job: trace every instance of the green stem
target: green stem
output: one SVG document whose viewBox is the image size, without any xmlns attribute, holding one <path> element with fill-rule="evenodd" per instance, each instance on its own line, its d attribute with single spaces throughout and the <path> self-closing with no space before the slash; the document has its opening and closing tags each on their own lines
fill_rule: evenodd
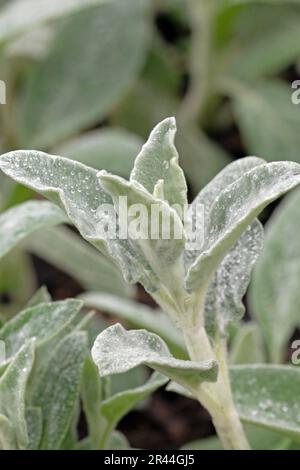
<svg viewBox="0 0 300 470">
<path fill-rule="evenodd" d="M 216 359 L 219 365 L 219 372 L 217 381 L 213 383 L 204 382 L 195 392 L 195 396 L 202 405 L 207 409 L 211 416 L 217 433 L 225 449 L 240 450 L 246 450 L 250 448 L 237 412 L 233 400 L 228 370 L 227 352 L 226 339 L 217 336 L 215 350 L 213 351 L 204 328 L 197 330 L 185 332 L 185 338 L 189 353 L 193 360 Z"/>
<path fill-rule="evenodd" d="M 201 120 L 203 115 L 210 89 L 211 68 L 212 38 L 212 31 L 215 5 L 213 0 L 190 0 L 190 20 L 192 28 L 192 34 L 190 51 L 189 68 L 190 82 L 188 91 L 183 101 L 179 114 L 179 119 L 182 125 L 188 126 L 199 118 Z"/>
</svg>

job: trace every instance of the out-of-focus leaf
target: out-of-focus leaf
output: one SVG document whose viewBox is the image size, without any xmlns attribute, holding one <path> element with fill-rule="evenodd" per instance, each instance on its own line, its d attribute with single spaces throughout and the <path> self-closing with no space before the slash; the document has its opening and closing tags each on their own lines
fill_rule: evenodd
<svg viewBox="0 0 300 470">
<path fill-rule="evenodd" d="M 274 2 L 251 2 L 241 10 L 235 21 L 235 26 L 231 32 L 233 39 L 229 46 L 229 50 L 227 54 L 229 58 L 229 62 L 226 68 L 226 73 L 240 78 L 253 79 L 263 75 L 276 74 L 290 65 L 299 57 L 300 49 L 298 38 L 300 33 L 300 2 L 282 1 Z"/>
<path fill-rule="evenodd" d="M 2 428 L 4 424 L 8 431 L 7 439 L 8 437 L 10 442 L 13 435 L 18 449 L 26 449 L 28 444 L 28 437 L 25 413 L 25 394 L 26 386 L 34 361 L 34 340 L 26 342 L 0 378 L 0 414 L 5 416 L 8 421 L 2 420 Z"/>
<path fill-rule="evenodd" d="M 276 362 L 283 361 L 287 343 L 300 321 L 299 313 L 300 301 L 299 281 L 300 277 L 300 242 L 298 236 L 298 226 L 300 226 L 300 192 L 296 190 L 284 200 L 272 215 L 266 226 L 266 235 L 264 249 L 254 272 L 253 281 L 250 292 L 253 311 L 261 326 L 271 359 Z"/>
<path fill-rule="evenodd" d="M 20 130 L 22 141 L 25 145 L 43 147 L 52 145 L 82 129 L 86 128 L 104 118 L 132 83 L 142 65 L 148 44 L 148 12 L 147 3 L 143 0 L 124 0 L 120 1 L 111 1 L 106 4 L 83 11 L 69 19 L 56 37 L 47 56 L 37 64 L 30 77 L 20 117 Z M 83 59 L 78 61 L 78 51 Z"/>
<path fill-rule="evenodd" d="M 8 210 L 0 215 L 0 257 L 2 257 L 6 254 L 16 245 L 22 240 L 38 229 L 45 227 L 62 223 L 66 221 L 66 218 L 62 211 L 54 205 L 45 201 L 29 201 Z"/>
<path fill-rule="evenodd" d="M 153 44 L 148 56 L 146 63 L 140 78 L 136 82 L 134 87 L 128 94 L 112 112 L 111 118 L 113 125 L 121 126 L 146 138 L 157 123 L 169 116 L 175 115 L 178 109 L 179 104 L 178 91 L 180 89 L 181 73 L 181 68 L 178 64 L 178 58 L 171 55 L 168 47 L 161 41 Z"/>
<path fill-rule="evenodd" d="M 239 365 L 230 367 L 230 376 L 234 399 L 236 405 L 241 419 L 246 422 L 268 430 L 276 432 L 282 435 L 293 439 L 298 442 L 300 441 L 300 401 L 298 392 L 300 380 L 300 368 L 291 366 L 280 366 L 272 365 L 254 364 L 252 365 Z M 173 381 L 168 384 L 167 390 L 181 394 L 184 396 L 191 397 L 190 391 Z"/>
<path fill-rule="evenodd" d="M 45 304 L 40 304 L 34 307 L 29 307 L 14 317 L 3 326 L 0 331 L 0 339 L 5 342 L 6 348 L 6 356 L 9 358 L 18 352 L 26 340 L 36 337 L 39 344 L 56 335 L 67 323 L 71 322 L 82 306 L 82 301 L 71 299 Z"/>
<path fill-rule="evenodd" d="M 33 402 L 34 406 L 41 408 L 43 416 L 43 433 L 40 448 L 47 450 L 58 450 L 69 428 L 78 398 L 82 371 L 87 350 L 87 339 L 85 333 L 79 332 L 67 336 L 59 345 L 52 356 L 47 369 L 41 377 L 39 382 L 36 386 L 33 398 Z"/>
<path fill-rule="evenodd" d="M 128 179 L 134 165 L 134 161 L 140 150 L 143 144 L 143 140 L 137 135 L 123 129 L 109 127 L 94 131 L 91 131 L 66 142 L 53 150 L 53 153 L 78 161 L 99 170 L 103 169 Z"/>
<path fill-rule="evenodd" d="M 163 311 L 159 310 L 154 310 L 143 304 L 134 301 L 117 298 L 118 297 L 96 292 L 86 292 L 79 297 L 88 308 L 95 308 L 113 315 L 122 320 L 125 320 L 129 327 L 140 329 L 145 329 L 158 335 L 166 342 L 172 354 L 181 359 L 187 359 L 187 354 L 181 334 Z"/>
<path fill-rule="evenodd" d="M 46 0 L 10 0 L 0 11 L 0 43 L 11 40 L 29 30 L 37 26 L 75 13 L 75 12 L 89 8 L 95 5 L 107 2 L 109 0 L 64 0 L 64 2 L 57 0 L 51 0 L 50 2 Z"/>
<path fill-rule="evenodd" d="M 230 354 L 229 359 L 232 364 L 250 364 L 261 363 L 266 362 L 266 357 L 263 345 L 263 340 L 260 328 L 256 323 L 252 322 L 244 324 L 240 324 L 238 331 L 233 340 L 231 346 Z"/>
<path fill-rule="evenodd" d="M 234 109 L 243 140 L 247 148 L 248 152 L 261 156 L 265 159 L 271 161 L 284 159 L 294 161 L 300 161 L 299 152 L 300 139 L 298 130 L 300 123 L 300 115 L 298 107 L 292 103 L 292 90 L 285 84 L 279 81 L 269 80 L 266 82 L 262 82 L 255 84 L 240 84 L 232 88 L 234 101 Z"/>
<path fill-rule="evenodd" d="M 277 431 L 298 441 L 300 440 L 300 401 L 298 392 L 300 384 L 300 372 L 299 368 L 291 366 L 252 365 L 244 366 L 235 366 L 231 367 L 230 374 L 234 398 L 241 419 L 247 422 L 272 430 Z"/>
<path fill-rule="evenodd" d="M 92 356 L 94 361 L 97 365 L 101 376 L 110 375 L 125 372 L 139 365 L 144 364 L 157 370 L 189 388 L 195 387 L 204 380 L 212 381 L 216 379 L 217 370 L 216 363 L 212 361 L 198 362 L 186 361 L 174 358 L 170 353 L 166 345 L 161 338 L 156 335 L 145 330 L 138 330 L 126 331 L 119 323 L 108 328 L 98 336 L 92 349 Z"/>
<path fill-rule="evenodd" d="M 181 128 L 180 125 L 177 140 L 177 146 L 181 157 L 180 161 L 193 195 L 197 195 L 200 190 L 228 164 L 231 162 L 229 155 L 218 145 L 197 129 L 187 128 Z"/>
<path fill-rule="evenodd" d="M 106 258 L 97 252 L 69 229 L 62 227 L 53 227 L 48 229 L 42 230 L 32 235 L 25 243 L 25 247 L 32 253 L 43 259 L 69 275 L 76 280 L 86 289 L 92 289 L 122 296 L 131 296 L 133 289 L 123 279 L 116 267 Z"/>
</svg>

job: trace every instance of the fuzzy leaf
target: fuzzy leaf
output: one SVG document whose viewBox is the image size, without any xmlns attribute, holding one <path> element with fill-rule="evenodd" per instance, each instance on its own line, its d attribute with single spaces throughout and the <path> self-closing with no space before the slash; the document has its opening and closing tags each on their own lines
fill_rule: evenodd
<svg viewBox="0 0 300 470">
<path fill-rule="evenodd" d="M 120 324 L 116 324 L 103 331 L 97 338 L 92 349 L 92 356 L 94 361 L 98 367 L 100 375 L 103 376 L 125 372 L 142 364 L 146 365 L 189 387 L 196 387 L 204 380 L 212 381 L 216 380 L 217 370 L 215 361 L 206 361 L 201 363 L 176 359 L 170 353 L 165 343 L 156 335 L 145 330 L 140 330 L 126 331 Z"/>
<path fill-rule="evenodd" d="M 237 366 L 231 367 L 231 379 L 234 397 L 241 419 L 247 422 L 261 426 L 279 432 L 300 441 L 300 401 L 299 397 L 300 377 L 300 368 L 289 366 L 255 365 L 249 366 Z"/>
<path fill-rule="evenodd" d="M 265 246 L 254 272 L 252 287 L 250 291 L 253 311 L 261 326 L 271 358 L 276 362 L 283 360 L 288 341 L 299 324 L 299 318 L 300 295 L 299 289 L 300 269 L 299 259 L 300 255 L 300 242 L 297 235 L 300 218 L 300 191 L 296 190 L 284 200 L 272 215 L 266 226 Z"/>
<path fill-rule="evenodd" d="M 122 320 L 125 320 L 130 328 L 145 329 L 158 335 L 165 341 L 173 354 L 180 359 L 187 359 L 187 354 L 182 337 L 180 333 L 164 312 L 160 310 L 150 308 L 147 306 L 132 300 L 127 300 L 105 294 L 94 292 L 88 292 L 81 295 L 80 298 L 87 307 L 101 310 L 111 314 Z"/>
<path fill-rule="evenodd" d="M 199 286 L 204 285 L 211 279 L 213 274 L 228 252 L 235 244 L 247 227 L 268 204 L 296 186 L 300 183 L 300 165 L 292 162 L 275 162 L 258 166 L 247 172 L 241 177 L 227 187 L 216 199 L 210 210 L 204 248 L 197 260 L 190 266 L 186 278 L 187 289 L 195 289 Z"/>
<path fill-rule="evenodd" d="M 29 201 L 12 208 L 8 210 L 0 215 L 0 257 L 3 257 L 21 241 L 32 233 L 41 228 L 63 223 L 67 221 L 66 217 L 61 210 L 51 203 L 42 201 Z"/>
<path fill-rule="evenodd" d="M 145 384 L 133 389 L 123 391 L 112 396 L 102 402 L 101 407 L 101 412 L 106 419 L 110 430 L 113 430 L 121 419 L 140 401 L 144 399 L 156 390 L 164 385 L 168 382 L 168 378 L 159 373 L 154 372 L 150 378 Z"/>
<path fill-rule="evenodd" d="M 190 206 L 188 212 L 188 219 L 191 224 L 195 224 L 196 220 L 195 219 L 198 208 L 203 207 L 204 219 L 203 218 L 204 227 L 200 227 L 204 230 L 204 240 L 207 236 L 205 232 L 209 219 L 210 211 L 216 199 L 229 185 L 233 183 L 245 174 L 246 172 L 251 170 L 256 167 L 265 163 L 265 161 L 256 157 L 246 157 L 234 161 L 229 164 L 212 179 L 199 193 Z M 201 249 L 197 250 L 186 250 L 185 255 L 185 262 L 186 268 L 189 268 L 201 253 Z"/>
<path fill-rule="evenodd" d="M 257 426 L 277 432 L 289 437 L 299 442 L 300 440 L 300 401 L 298 392 L 300 384 L 300 370 L 298 367 L 269 365 L 257 364 L 259 365 L 239 365 L 230 367 L 230 373 L 231 385 L 236 406 L 241 419 L 247 423 L 253 424 Z M 168 385 L 167 390 L 191 398 L 193 398 L 189 390 L 172 381 Z"/>
<path fill-rule="evenodd" d="M 55 302 L 46 304 L 40 304 L 34 307 L 29 307 L 14 317 L 3 326 L 0 331 L 0 339 L 5 342 L 7 359 L 15 355 L 27 339 L 36 338 L 39 345 L 48 339 L 55 336 L 64 326 L 72 321 L 79 311 L 83 304 L 79 300 L 67 299 L 69 300 Z"/>
<path fill-rule="evenodd" d="M 252 269 L 261 251 L 263 242 L 263 228 L 259 221 L 255 220 L 245 231 L 225 257 L 215 273 L 214 277 L 210 285 L 206 296 L 205 303 L 206 329 L 211 333 L 217 328 L 221 334 L 226 334 L 227 327 L 233 321 L 237 321 L 244 315 L 245 309 L 242 300 L 247 290 L 250 281 Z"/>
<path fill-rule="evenodd" d="M 28 407 L 26 411 L 26 421 L 28 432 L 29 442 L 27 448 L 29 450 L 38 450 L 40 442 L 42 435 L 42 413 L 40 408 L 32 407 Z"/>
<path fill-rule="evenodd" d="M 182 207 L 187 203 L 187 188 L 185 178 L 183 172 L 178 164 L 178 154 L 174 144 L 176 129 L 176 123 L 175 118 L 168 118 L 158 124 L 151 133 L 149 139 L 136 159 L 134 167 L 130 177 L 131 181 L 140 183 L 152 195 L 159 180 L 163 180 L 163 184 L 164 196 L 170 205 L 177 204 Z"/>
<path fill-rule="evenodd" d="M 8 419 L 3 415 L 0 415 L 0 450 L 17 450 L 17 448 L 14 434 L 12 426 Z"/>
<path fill-rule="evenodd" d="M 55 450 L 59 449 L 71 423 L 79 393 L 81 375 L 87 350 L 87 339 L 85 333 L 72 333 L 61 342 L 53 354 L 46 370 L 40 379 L 39 383 L 36 387 L 33 399 L 34 406 L 41 408 L 43 416 L 43 434 L 40 446 L 41 449 Z"/>
<path fill-rule="evenodd" d="M 25 394 L 26 386 L 34 361 L 34 340 L 30 340 L 21 348 L 16 356 L 4 372 L 0 379 L 0 414 L 5 416 L 9 422 L 4 423 L 9 429 L 9 424 L 10 424 L 16 443 L 18 449 L 26 449 L 28 444 L 28 438 L 25 414 Z"/>
<path fill-rule="evenodd" d="M 140 282 L 150 291 L 157 290 L 157 278 L 142 253 L 137 251 L 137 247 L 133 248 L 129 241 L 109 238 L 103 233 L 99 233 L 99 229 L 108 221 L 101 219 L 97 211 L 102 204 L 112 205 L 112 199 L 100 186 L 97 176 L 97 171 L 80 163 L 63 158 L 34 151 L 17 151 L 0 156 L 0 169 L 15 180 L 37 191 L 52 200 L 65 210 L 69 218 L 74 224 L 85 239 L 94 245 L 105 255 L 110 254 L 115 262 L 119 265 L 127 281 L 133 283 Z M 117 222 L 112 214 L 109 220 L 113 225 Z"/>
<path fill-rule="evenodd" d="M 147 0 L 123 0 L 121 1 L 109 1 L 81 12 L 68 19 L 55 37 L 48 54 L 31 69 L 23 104 L 20 114 L 20 133 L 24 146 L 43 148 L 51 146 L 72 135 L 101 121 L 124 94 L 135 78 L 143 64 L 148 45 L 148 21 Z M 78 61 L 78 51 L 82 59 Z"/>
<path fill-rule="evenodd" d="M 122 129 L 109 127 L 98 130 L 89 132 L 74 138 L 54 149 L 55 154 L 64 156 L 82 163 L 99 170 L 104 169 L 114 174 L 116 174 L 125 178 L 129 178 L 131 172 L 134 165 L 134 161 L 140 150 L 143 144 L 143 140 L 137 135 Z"/>
<path fill-rule="evenodd" d="M 120 177 L 108 174 L 103 171 L 98 174 L 102 187 L 111 195 L 117 211 L 119 198 L 125 196 L 127 199 L 128 209 L 135 204 L 139 204 L 146 210 L 145 214 L 131 217 L 129 211 L 127 220 L 129 229 L 133 222 L 139 220 L 138 226 L 139 238 L 132 241 L 133 245 L 139 247 L 154 273 L 155 273 L 162 283 L 166 285 L 170 291 L 174 290 L 174 297 L 178 291 L 178 285 L 182 280 L 183 273 L 181 269 L 181 256 L 184 250 L 185 243 L 183 229 L 181 221 L 175 210 L 170 207 L 167 203 L 152 195 L 139 184 L 133 181 L 128 182 Z M 164 221 L 168 217 L 170 221 L 170 228 L 168 236 L 165 234 L 163 225 L 159 217 L 152 217 L 152 211 L 153 207 L 159 208 L 165 216 Z M 173 276 L 170 279 L 170 272 L 171 268 Z M 119 217 L 124 216 L 120 212 Z M 180 234 L 176 239 L 176 233 Z"/>
<path fill-rule="evenodd" d="M 78 11 L 107 1 L 109 0 L 64 0 L 64 2 L 57 0 L 51 0 L 50 2 L 47 0 L 12 0 L 0 10 L 0 42 L 11 40 L 29 30 L 41 24 L 61 18 L 61 17 L 73 14 Z"/>
</svg>

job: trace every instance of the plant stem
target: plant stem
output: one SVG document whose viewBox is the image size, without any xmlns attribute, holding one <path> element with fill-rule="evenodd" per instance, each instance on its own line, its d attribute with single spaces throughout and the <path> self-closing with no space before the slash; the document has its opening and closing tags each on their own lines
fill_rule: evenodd
<svg viewBox="0 0 300 470">
<path fill-rule="evenodd" d="M 215 6 L 213 0 L 190 0 L 190 20 L 192 28 L 192 33 L 189 64 L 189 70 L 190 82 L 188 91 L 183 101 L 179 114 L 179 119 L 182 125 L 188 126 L 199 118 L 201 120 L 205 107 L 210 87 L 211 49 L 212 37 L 213 14 Z"/>
<path fill-rule="evenodd" d="M 203 383 L 195 393 L 195 396 L 203 406 L 207 409 L 211 416 L 217 433 L 225 449 L 231 450 L 246 450 L 250 448 L 236 409 L 233 400 L 228 370 L 226 339 L 217 336 L 215 351 L 213 351 L 204 328 L 193 333 L 189 332 L 185 333 L 185 338 L 190 355 L 192 360 L 217 359 L 219 366 L 218 380 L 214 383 Z"/>
</svg>

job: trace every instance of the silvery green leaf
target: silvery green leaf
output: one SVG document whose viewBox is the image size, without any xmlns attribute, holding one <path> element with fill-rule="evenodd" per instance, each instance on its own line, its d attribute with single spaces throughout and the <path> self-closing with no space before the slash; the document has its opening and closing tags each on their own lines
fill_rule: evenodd
<svg viewBox="0 0 300 470">
<path fill-rule="evenodd" d="M 52 356 L 47 368 L 36 386 L 32 401 L 34 406 L 41 408 L 43 416 L 43 432 L 40 449 L 51 450 L 59 449 L 62 442 L 70 426 L 79 394 L 81 376 L 87 351 L 87 339 L 85 333 L 79 332 L 67 336 L 58 346 Z"/>
<path fill-rule="evenodd" d="M 18 352 L 26 340 L 36 338 L 39 345 L 48 339 L 55 336 L 66 324 L 70 323 L 77 314 L 82 306 L 82 301 L 71 299 L 66 300 L 45 304 L 40 304 L 34 307 L 29 307 L 3 325 L 0 331 L 0 339 L 5 342 L 6 348 L 6 357 L 9 358 Z"/>
<path fill-rule="evenodd" d="M 132 328 L 145 329 L 158 335 L 166 342 L 172 354 L 181 359 L 186 359 L 187 355 L 182 336 L 179 331 L 170 320 L 168 316 L 163 311 L 156 309 L 155 310 L 143 304 L 131 300 L 127 300 L 106 294 L 102 294 L 97 292 L 89 292 L 79 295 L 86 307 L 98 309 L 117 317 L 122 320 L 125 320 L 127 325 Z"/>
<path fill-rule="evenodd" d="M 261 251 L 263 242 L 263 228 L 259 221 L 255 220 L 252 224 L 247 227 L 245 231 L 225 257 L 216 271 L 207 292 L 205 302 L 206 329 L 212 334 L 217 328 L 222 335 L 226 335 L 228 325 L 233 321 L 239 320 L 244 315 L 245 309 L 242 300 L 247 290 L 250 280 L 253 267 Z"/>
<path fill-rule="evenodd" d="M 38 450 L 40 442 L 42 435 L 42 413 L 40 408 L 34 407 L 28 407 L 26 410 L 26 421 L 28 433 L 29 442 L 27 448 L 29 450 Z"/>
<path fill-rule="evenodd" d="M 117 224 L 117 219 L 112 213 L 108 220 L 103 220 L 98 213 L 99 207 L 105 204 L 112 205 L 112 199 L 100 186 L 97 176 L 97 171 L 78 162 L 36 151 L 17 151 L 0 156 L 0 169 L 9 176 L 20 183 L 37 191 L 53 201 L 65 210 L 69 218 L 74 224 L 85 239 L 94 245 L 105 255 L 109 254 L 122 271 L 126 280 L 133 283 L 140 282 L 150 291 L 158 289 L 158 280 L 142 253 L 137 251 L 137 247 L 133 247 L 128 240 L 121 240 L 108 237 L 101 228 L 107 223 L 111 223 L 113 227 Z"/>
<path fill-rule="evenodd" d="M 190 388 L 196 387 L 203 381 L 215 381 L 217 374 L 217 364 L 213 361 L 194 362 L 177 359 L 172 356 L 163 340 L 156 335 L 145 330 L 138 330 L 126 331 L 120 324 L 116 324 L 103 331 L 97 338 L 92 349 L 92 356 L 94 361 L 98 367 L 100 375 L 103 376 L 125 372 L 142 364 L 146 365 L 158 371 L 180 383 Z"/>
<path fill-rule="evenodd" d="M 58 19 L 64 16 L 70 15 L 85 8 L 90 8 L 91 6 L 103 3 L 108 0 L 65 0 L 63 3 L 58 0 L 51 0 L 50 2 L 46 0 L 12 0 L 0 10 L 0 28 L 1 32 L 0 37 L 0 42 L 8 41 L 41 24 Z"/>
<path fill-rule="evenodd" d="M 15 438 L 16 444 L 18 449 L 26 449 L 28 442 L 27 428 L 25 414 L 25 394 L 26 386 L 34 361 L 34 340 L 30 340 L 21 348 L 14 359 L 9 365 L 3 374 L 0 379 L 0 414 L 5 416 L 8 420 Z"/>
<path fill-rule="evenodd" d="M 253 322 L 249 322 L 239 325 L 238 331 L 232 341 L 229 357 L 230 364 L 255 364 L 262 363 L 266 362 L 266 357 L 261 330 L 257 324 Z"/>
<path fill-rule="evenodd" d="M 299 323 L 300 318 L 299 314 L 300 296 L 299 288 L 300 270 L 299 258 L 300 254 L 300 244 L 298 236 L 298 229 L 300 217 L 300 192 L 297 190 L 289 195 L 274 212 L 266 225 L 266 234 L 264 250 L 254 271 L 253 282 L 250 292 L 253 311 L 261 326 L 271 359 L 276 362 L 283 360 L 288 342 Z"/>
<path fill-rule="evenodd" d="M 45 201 L 29 201 L 12 208 L 8 210 L 0 215 L 0 257 L 2 257 L 8 253 L 15 245 L 35 231 L 41 228 L 66 222 L 66 218 L 62 211 L 54 205 Z"/>
<path fill-rule="evenodd" d="M 104 118 L 126 92 L 136 77 L 144 61 L 148 46 L 149 30 L 148 2 L 144 0 L 125 0 L 119 1 L 111 0 L 82 11 L 67 19 L 56 35 L 47 55 L 30 70 L 23 103 L 20 112 L 19 128 L 22 142 L 24 146 L 43 148 L 52 146 L 81 130 L 92 127 Z M 82 59 L 78 61 L 78 51 Z"/>
<path fill-rule="evenodd" d="M 300 183 L 300 165 L 293 162 L 275 162 L 261 165 L 248 171 L 242 176 L 224 189 L 216 199 L 210 210 L 203 251 L 189 268 L 186 278 L 186 287 L 191 290 L 207 283 L 212 277 L 216 269 L 228 252 L 235 244 L 247 227 L 268 204 L 296 186 Z"/>
<path fill-rule="evenodd" d="M 298 367 L 288 366 L 265 365 L 261 364 L 254 365 L 245 365 L 231 366 L 230 371 L 231 386 L 233 391 L 234 401 L 241 419 L 245 422 L 266 429 L 274 431 L 300 442 L 300 402 L 299 395 L 300 371 Z M 167 385 L 167 390 L 181 394 L 190 398 L 192 397 L 188 389 L 183 387 L 172 381 Z"/>
<path fill-rule="evenodd" d="M 113 429 L 115 429 L 118 423 L 129 411 L 133 409 L 138 402 L 144 399 L 158 389 L 163 386 L 168 382 L 168 378 L 161 374 L 156 372 L 154 372 L 150 378 L 145 384 L 138 387 L 123 391 L 116 394 L 103 401 L 101 405 L 101 412 L 107 422 L 107 433 L 111 433 Z"/>
<path fill-rule="evenodd" d="M 176 123 L 175 118 L 167 118 L 156 126 L 151 133 L 148 140 L 137 157 L 130 177 L 130 181 L 137 182 L 143 186 L 151 194 L 153 194 L 156 186 L 159 181 L 163 180 L 163 193 L 166 201 L 171 205 L 177 205 L 181 207 L 187 204 L 187 188 L 184 174 L 178 163 L 178 154 L 174 144 L 176 129 Z"/>
<path fill-rule="evenodd" d="M 138 183 L 132 180 L 129 182 L 120 177 L 102 171 L 97 174 L 104 190 L 110 194 L 114 202 L 116 210 L 120 210 L 119 205 L 119 198 L 125 196 L 127 203 L 129 209 L 136 203 L 146 211 L 131 216 L 129 211 L 127 219 L 129 235 L 132 240 L 132 244 L 140 249 L 152 270 L 160 280 L 160 282 L 166 286 L 170 292 L 174 291 L 174 298 L 178 293 L 178 286 L 182 280 L 183 272 L 183 265 L 181 258 L 184 250 L 185 242 L 183 228 L 181 220 L 176 211 L 166 202 L 157 197 L 153 196 L 142 186 Z M 134 222 L 138 238 L 134 239 L 130 232 L 130 228 Z M 154 206 L 163 213 L 162 217 L 156 216 L 152 216 Z M 164 223 L 167 218 L 170 222 L 169 227 Z M 124 215 L 119 211 L 119 217 Z M 169 234 L 164 230 L 169 228 Z M 170 270 L 172 270 L 172 278 L 170 275 Z"/>
<path fill-rule="evenodd" d="M 27 303 L 25 308 L 28 309 L 26 308 L 34 307 L 42 303 L 50 303 L 52 299 L 50 294 L 46 286 L 41 286 L 34 294 Z"/>
<path fill-rule="evenodd" d="M 265 163 L 265 161 L 256 157 L 246 157 L 234 161 L 229 164 L 212 179 L 199 193 L 190 206 L 188 212 L 188 217 L 190 224 L 195 223 L 195 219 L 197 208 L 203 207 L 203 219 L 204 227 L 200 227 L 204 232 L 204 239 L 208 235 L 205 233 L 206 227 L 209 221 L 209 217 L 210 211 L 216 199 L 229 185 L 233 183 L 245 174 L 246 172 L 251 170 L 256 167 Z M 187 269 L 195 261 L 201 252 L 200 248 L 199 250 L 190 250 L 185 252 L 185 262 Z"/>
<path fill-rule="evenodd" d="M 299 367 L 287 366 L 257 365 L 249 365 L 247 366 L 237 366 L 231 367 L 230 375 L 235 402 L 241 419 L 247 422 L 282 433 L 298 441 L 300 440 L 300 401 L 299 397 L 300 375 Z"/>
<path fill-rule="evenodd" d="M 69 275 L 85 288 L 126 297 L 133 295 L 133 289 L 124 280 L 118 269 L 111 262 L 73 232 L 67 228 L 63 227 L 50 227 L 52 228 L 42 230 L 32 235 L 25 241 L 25 246 L 28 250 Z"/>
<path fill-rule="evenodd" d="M 12 426 L 10 422 L 6 417 L 6 416 L 0 414 L 0 450 L 17 450 L 16 442 Z"/>
<path fill-rule="evenodd" d="M 83 163 L 98 170 L 105 169 L 111 173 L 116 174 L 125 178 L 129 178 L 131 172 L 134 165 L 134 161 L 140 150 L 143 144 L 143 140 L 139 136 L 124 129 L 109 127 L 98 130 L 88 132 L 78 137 L 76 137 L 55 148 L 54 153 L 58 155 L 63 155 L 69 158 Z"/>
<path fill-rule="evenodd" d="M 286 84 L 282 82 L 273 80 L 263 81 L 256 84 L 247 84 L 243 83 L 232 87 L 233 100 L 234 110 L 244 143 L 248 150 L 258 155 L 262 155 L 267 160 L 281 160 L 282 158 L 293 161 L 299 161 L 299 148 L 300 140 L 298 131 L 300 122 L 299 108 L 292 101 L 292 96 L 293 90 Z"/>
</svg>

